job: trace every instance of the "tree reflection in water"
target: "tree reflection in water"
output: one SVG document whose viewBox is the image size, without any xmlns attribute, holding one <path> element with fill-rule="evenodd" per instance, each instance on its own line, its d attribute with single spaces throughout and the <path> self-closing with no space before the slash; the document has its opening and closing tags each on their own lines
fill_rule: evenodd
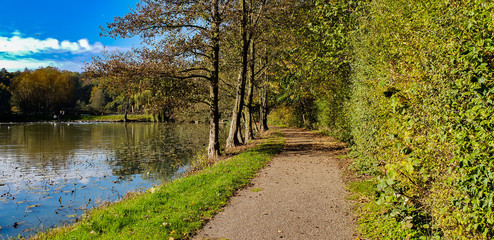
<svg viewBox="0 0 494 240">
<path fill-rule="evenodd" d="M 43 228 L 61 224 L 72 220 L 86 209 L 96 206 L 104 201 L 116 201 L 127 192 L 147 188 L 172 179 L 185 170 L 194 156 L 206 148 L 209 130 L 207 126 L 190 124 L 125 123 L 41 123 L 39 124 L 0 124 L 0 237 L 16 236 L 20 234 L 26 236 Z"/>
</svg>

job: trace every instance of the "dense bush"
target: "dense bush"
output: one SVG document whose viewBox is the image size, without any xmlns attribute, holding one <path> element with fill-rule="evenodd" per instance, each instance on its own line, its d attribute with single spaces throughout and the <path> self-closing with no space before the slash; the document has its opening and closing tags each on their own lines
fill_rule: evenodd
<svg viewBox="0 0 494 240">
<path fill-rule="evenodd" d="M 354 167 L 365 173 L 378 175 L 380 180 L 378 202 L 386 211 L 386 216 L 395 220 L 398 227 L 386 231 L 389 238 L 400 238 L 405 228 L 409 238 L 442 238 L 451 239 L 494 238 L 494 138 L 493 134 L 494 66 L 494 3 L 485 0 L 451 1 L 437 0 L 425 1 L 391 0 L 352 1 L 340 0 L 336 1 L 316 1 L 300 37 L 302 44 L 290 52 L 294 63 L 299 65 L 286 71 L 297 72 L 302 85 L 307 87 L 317 105 L 316 126 L 328 129 L 352 143 L 353 153 L 358 157 Z"/>
<path fill-rule="evenodd" d="M 351 116 L 353 136 L 361 155 L 372 156 L 369 165 L 380 164 L 385 171 L 379 187 L 382 191 L 381 202 L 394 206 L 390 213 L 406 226 L 415 229 L 423 236 L 452 238 L 493 237 L 493 206 L 494 195 L 492 155 L 493 151 L 492 120 L 493 106 L 492 77 L 493 67 L 492 62 L 493 4 L 485 1 L 409 1 L 386 0 L 367 3 L 361 17 L 360 25 L 353 34 L 355 54 Z M 360 101 L 368 101 L 364 106 Z"/>
</svg>

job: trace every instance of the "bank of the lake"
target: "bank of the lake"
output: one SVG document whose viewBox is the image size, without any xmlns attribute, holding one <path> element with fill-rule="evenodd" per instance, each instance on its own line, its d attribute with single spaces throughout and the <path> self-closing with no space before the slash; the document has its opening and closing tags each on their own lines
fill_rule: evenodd
<svg viewBox="0 0 494 240">
<path fill-rule="evenodd" d="M 104 202 L 114 202 L 119 200 L 128 192 L 138 192 L 180 177 L 186 171 L 197 156 L 204 153 L 208 142 L 209 126 L 204 124 L 148 123 L 112 123 L 38 122 L 33 123 L 8 123 L 0 124 L 0 240 L 18 236 L 28 237 L 42 230 L 72 222 L 86 210 L 100 205 Z M 226 137 L 226 131 L 220 130 L 222 142 Z"/>
<path fill-rule="evenodd" d="M 117 122 L 121 122 L 125 121 L 125 115 L 121 114 L 114 114 L 110 115 L 84 115 L 72 116 L 68 116 L 66 120 L 71 121 L 100 121 Z M 131 114 L 127 115 L 127 121 L 138 122 L 153 122 L 155 121 L 152 115 L 144 114 Z"/>
<path fill-rule="evenodd" d="M 188 238 L 225 205 L 230 197 L 239 189 L 247 185 L 260 169 L 277 153 L 282 149 L 284 139 L 279 133 L 272 133 L 265 138 L 255 147 L 226 160 L 221 160 L 212 165 L 186 177 L 175 180 L 167 184 L 151 188 L 146 193 L 131 195 L 116 203 L 94 209 L 89 212 L 75 224 L 54 229 L 46 233 L 39 234 L 35 239 L 175 239 Z"/>
<path fill-rule="evenodd" d="M 78 114 L 77 115 L 69 114 L 65 115 L 61 117 L 52 115 L 33 115 L 11 114 L 2 114 L 0 117 L 0 122 L 8 123 L 9 122 L 29 122 L 66 121 L 72 121 L 79 122 L 77 121 L 90 122 L 124 122 L 125 116 L 124 114 L 110 114 L 100 115 Z M 149 114 L 127 114 L 127 121 L 132 122 L 157 122 L 153 116 Z"/>
</svg>

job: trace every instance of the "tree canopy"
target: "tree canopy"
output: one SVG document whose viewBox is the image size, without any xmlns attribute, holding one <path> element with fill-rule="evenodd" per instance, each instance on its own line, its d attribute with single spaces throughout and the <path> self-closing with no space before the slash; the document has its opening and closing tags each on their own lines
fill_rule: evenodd
<svg viewBox="0 0 494 240">
<path fill-rule="evenodd" d="M 140 59 L 148 62 L 149 68 L 138 74 L 160 74 L 162 80 L 168 80 L 171 85 L 180 82 L 170 80 L 206 80 L 209 86 L 209 97 L 206 102 L 210 105 L 210 143 L 208 149 L 209 158 L 216 158 L 220 153 L 219 141 L 218 137 L 219 133 L 219 95 L 218 97 L 220 43 L 223 31 L 230 12 L 231 1 L 220 0 L 206 1 L 142 0 L 131 12 L 122 17 L 116 17 L 113 22 L 109 23 L 102 34 L 114 37 L 125 37 L 140 36 L 144 44 L 140 50 L 134 50 L 144 57 Z M 121 74 L 122 68 L 111 68 L 117 71 L 110 74 Z M 110 58 L 108 62 L 114 61 Z"/>
<path fill-rule="evenodd" d="M 12 102 L 23 112 L 30 114 L 53 113 L 69 105 L 73 99 L 74 87 L 75 83 L 72 79 L 72 73 L 65 71 L 60 71 L 55 68 L 48 67 L 46 68 L 41 68 L 34 71 L 24 71 L 14 78 L 10 86 L 10 90 L 12 94 Z"/>
<path fill-rule="evenodd" d="M 377 0 L 360 1 L 346 0 L 283 1 L 279 0 L 198 0 L 142 0 L 127 14 L 116 18 L 103 29 L 103 35 L 117 38 L 139 36 L 143 42 L 141 46 L 128 52 L 106 52 L 87 66 L 87 76 L 93 80 L 92 91 L 80 91 L 92 97 L 88 105 L 102 110 L 107 101 L 125 111 L 135 108 L 160 115 L 166 120 L 188 107 L 198 109 L 196 103 L 207 103 L 210 128 L 208 155 L 212 159 L 221 155 L 218 137 L 219 119 L 231 119 L 229 146 L 236 146 L 252 137 L 253 122 L 259 121 L 263 130 L 267 128 L 266 114 L 270 113 L 270 123 L 317 129 L 348 143 L 355 158 L 352 168 L 375 180 L 376 196 L 369 200 L 380 207 L 379 219 L 365 219 L 370 228 L 361 231 L 371 238 L 382 238 L 383 234 L 393 239 L 421 238 L 426 239 L 489 239 L 494 237 L 494 168 L 492 159 L 494 151 L 493 121 L 494 31 L 494 3 L 483 0 L 433 0 L 429 1 Z M 49 112 L 65 106 L 74 99 L 74 90 L 79 88 L 73 74 L 52 68 L 45 68 L 11 75 L 0 70 L 0 112 L 11 111 L 4 103 L 10 101 L 22 111 L 29 113 Z M 246 135 L 240 135 L 243 123 Z"/>
</svg>

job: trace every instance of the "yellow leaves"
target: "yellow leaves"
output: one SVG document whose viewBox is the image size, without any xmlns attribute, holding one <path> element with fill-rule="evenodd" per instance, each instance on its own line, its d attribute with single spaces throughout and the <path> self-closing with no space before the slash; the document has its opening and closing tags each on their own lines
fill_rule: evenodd
<svg viewBox="0 0 494 240">
<path fill-rule="evenodd" d="M 48 67 L 46 68 L 41 68 L 34 71 L 26 71 L 17 76 L 12 82 L 11 89 L 14 103 L 18 105 L 23 111 L 34 112 L 39 112 L 46 111 L 60 105 L 66 104 L 72 100 L 74 88 L 74 83 L 71 79 L 71 73 L 66 71 L 60 71 L 56 68 Z"/>
<path fill-rule="evenodd" d="M 39 204 L 36 204 L 28 206 L 27 205 L 26 210 L 27 210 L 37 207 L 38 207 L 42 206 Z"/>
<path fill-rule="evenodd" d="M 402 165 L 407 173 L 410 174 L 412 174 L 414 171 L 414 167 L 412 162 L 410 158 L 408 159 L 406 160 L 408 161 L 402 161 Z"/>
<path fill-rule="evenodd" d="M 0 82 L 0 90 L 8 90 L 8 87 L 4 85 L 4 84 Z"/>
</svg>

